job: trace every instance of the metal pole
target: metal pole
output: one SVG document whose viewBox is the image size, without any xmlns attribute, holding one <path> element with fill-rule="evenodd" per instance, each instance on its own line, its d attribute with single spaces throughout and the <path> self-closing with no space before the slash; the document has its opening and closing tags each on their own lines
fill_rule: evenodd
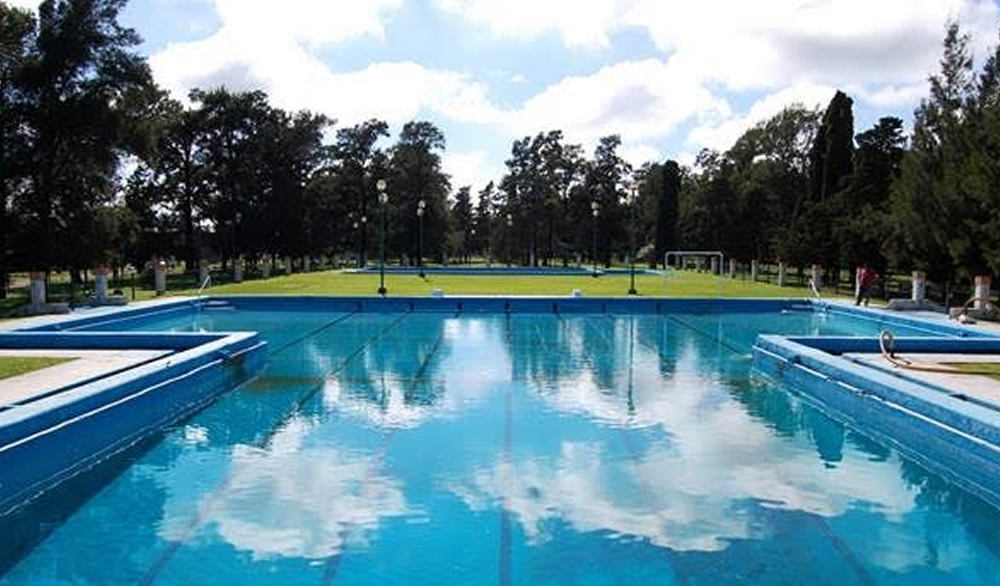
<svg viewBox="0 0 1000 586">
<path fill-rule="evenodd" d="M 592 253 L 593 269 L 592 276 L 597 279 L 598 276 L 597 242 L 597 238 L 599 211 L 599 203 L 595 201 L 591 203 L 592 217 Z"/>
<path fill-rule="evenodd" d="M 380 295 L 385 296 L 387 292 L 385 285 L 385 229 L 385 207 L 383 203 L 381 207 L 381 226 L 380 249 L 380 285 L 378 291 Z"/>
<path fill-rule="evenodd" d="M 425 201 L 421 199 L 418 203 L 417 216 L 418 214 L 418 231 L 419 235 L 418 240 L 418 260 L 419 274 L 420 278 L 425 278 L 425 275 L 423 259 L 423 219 L 425 211 Z"/>
<path fill-rule="evenodd" d="M 630 205 L 630 287 L 628 291 L 628 295 L 637 295 L 637 291 L 635 285 L 635 261 L 636 245 L 635 212 L 636 194 L 634 188 L 633 189 Z"/>
<path fill-rule="evenodd" d="M 384 179 L 379 179 L 376 184 L 377 189 L 379 193 L 380 221 L 380 285 L 378 289 L 378 295 L 385 296 L 387 292 L 385 285 L 385 247 L 386 225 L 386 205 L 388 200 L 388 196 L 385 191 L 386 189 L 386 183 Z"/>
</svg>

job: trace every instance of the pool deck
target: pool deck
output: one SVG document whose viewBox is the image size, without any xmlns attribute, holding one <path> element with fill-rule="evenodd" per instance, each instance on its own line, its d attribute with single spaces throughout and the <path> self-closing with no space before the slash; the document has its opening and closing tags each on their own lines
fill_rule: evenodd
<svg viewBox="0 0 1000 586">
<path fill-rule="evenodd" d="M 899 377 L 917 381 L 933 387 L 937 387 L 952 395 L 965 395 L 991 405 L 1000 410 L 1000 380 L 986 375 L 976 375 L 961 373 L 957 371 L 953 374 L 901 368 L 892 365 L 880 354 L 858 353 L 847 353 L 842 356 L 847 359 L 863 365 L 893 373 Z M 898 358 L 924 365 L 947 369 L 946 363 L 964 362 L 968 363 L 983 362 L 1000 363 L 1000 354 L 926 353 L 897 354 Z"/>
<path fill-rule="evenodd" d="M 151 361 L 171 353 L 170 351 L 132 350 L 90 350 L 22 349 L 14 350 L 0 349 L 0 356 L 70 358 L 74 360 L 5 379 L 0 380 L 0 409 L 17 404 L 21 404 L 88 381 Z"/>
</svg>

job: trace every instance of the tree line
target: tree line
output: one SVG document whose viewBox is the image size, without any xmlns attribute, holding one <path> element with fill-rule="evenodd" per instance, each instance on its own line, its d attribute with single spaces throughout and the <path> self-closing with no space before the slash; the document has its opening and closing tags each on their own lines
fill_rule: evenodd
<svg viewBox="0 0 1000 586">
<path fill-rule="evenodd" d="M 817 263 L 833 271 L 867 264 L 878 269 L 925 269 L 933 279 L 949 283 L 1000 270 L 1000 78 L 996 51 L 976 69 L 967 37 L 955 23 L 947 24 L 940 70 L 929 77 L 930 92 L 915 112 L 912 132 L 907 136 L 901 119 L 890 116 L 855 134 L 852 98 L 838 91 L 824 110 L 793 105 L 750 128 L 726 151 L 703 150 L 690 167 L 671 160 L 633 167 L 622 158 L 620 136 L 603 136 L 591 153 L 556 129 L 513 141 L 503 176 L 484 186 L 454 186 L 441 165 L 447 137 L 431 121 L 411 121 L 392 138 L 387 122 L 375 119 L 344 127 L 324 115 L 279 109 L 260 91 L 239 92 L 221 88 L 194 90 L 183 103 L 155 85 L 146 60 L 135 51 L 140 37 L 117 21 L 127 0 L 45 0 L 35 14 L 0 3 L 0 282 L 12 271 L 68 270 L 76 280 L 84 269 L 100 265 L 141 267 L 152 258 L 175 258 L 192 272 L 202 260 L 255 262 L 274 257 L 337 256 L 363 265 L 377 254 L 384 222 L 386 255 L 395 262 L 483 257 L 499 262 L 548 266 L 584 262 L 608 264 L 634 256 L 655 266 L 670 249 L 714 249 L 736 259 L 780 261 L 799 267 Z M 378 180 L 385 180 L 387 203 L 380 204 Z"/>
</svg>

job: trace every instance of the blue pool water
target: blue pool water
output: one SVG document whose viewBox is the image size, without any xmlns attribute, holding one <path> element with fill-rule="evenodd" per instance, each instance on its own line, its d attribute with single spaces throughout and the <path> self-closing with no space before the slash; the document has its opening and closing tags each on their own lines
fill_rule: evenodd
<svg viewBox="0 0 1000 586">
<path fill-rule="evenodd" d="M 270 342 L 270 362 L 262 374 L 193 417 L 58 490 L 14 518 L 1 521 L 0 584 L 200 584 L 732 584 L 1000 584 L 1000 515 L 997 510 L 871 439 L 829 418 L 793 393 L 752 378 L 749 351 L 758 333 L 876 335 L 877 325 L 852 317 L 801 312 L 662 316 L 342 313 L 224 310 L 175 315 L 132 325 L 143 330 L 259 331 Z"/>
</svg>

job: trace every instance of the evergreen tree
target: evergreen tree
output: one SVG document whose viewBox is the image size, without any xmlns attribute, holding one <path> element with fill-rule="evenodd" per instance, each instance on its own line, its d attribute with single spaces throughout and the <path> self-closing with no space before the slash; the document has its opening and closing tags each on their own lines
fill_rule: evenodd
<svg viewBox="0 0 1000 586">
<path fill-rule="evenodd" d="M 661 168 L 661 187 L 656 208 L 655 239 L 655 262 L 661 262 L 668 250 L 676 250 L 678 246 L 679 197 L 681 185 L 681 171 L 677 161 L 667 160 Z"/>
</svg>

